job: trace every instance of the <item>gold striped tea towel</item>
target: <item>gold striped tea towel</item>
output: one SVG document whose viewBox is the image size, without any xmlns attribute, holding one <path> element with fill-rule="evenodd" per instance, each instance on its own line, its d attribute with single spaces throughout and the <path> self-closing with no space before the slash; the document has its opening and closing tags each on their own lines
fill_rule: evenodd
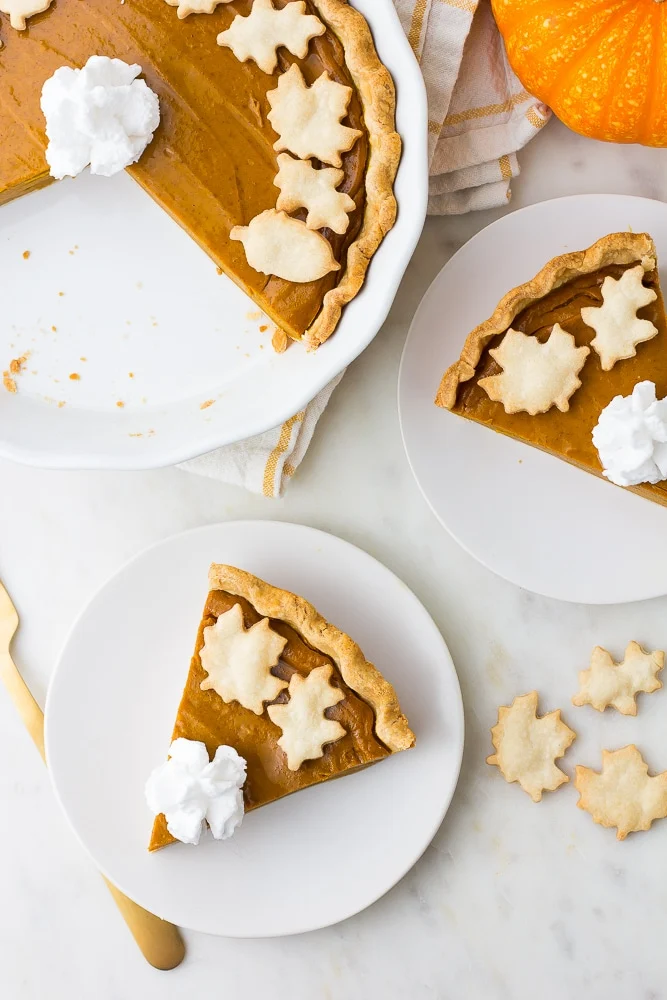
<svg viewBox="0 0 667 1000">
<path fill-rule="evenodd" d="M 549 120 L 551 111 L 524 90 L 507 62 L 503 43 L 493 18 L 489 0 L 393 0 L 402 24 L 422 69 L 426 85 L 429 113 L 429 150 L 430 156 L 429 215 L 457 214 L 504 205 L 510 199 L 510 179 L 519 172 L 516 154 Z"/>
</svg>

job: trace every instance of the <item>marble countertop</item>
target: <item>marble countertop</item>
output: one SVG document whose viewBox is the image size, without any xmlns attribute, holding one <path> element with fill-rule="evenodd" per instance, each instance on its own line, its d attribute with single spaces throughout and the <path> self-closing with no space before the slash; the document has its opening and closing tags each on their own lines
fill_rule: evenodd
<svg viewBox="0 0 667 1000">
<path fill-rule="evenodd" d="M 337 927 L 289 939 L 233 941 L 188 933 L 188 959 L 177 971 L 160 974 L 144 964 L 101 881 L 72 835 L 54 800 L 44 769 L 6 696 L 0 695 L 0 995 L 10 1000 L 77 998 L 169 1000 L 197 994 L 239 1000 L 269 995 L 276 1000 L 347 1000 L 358 997 L 416 1000 L 475 998 L 521 1000 L 537 993 L 541 999 L 642 1000 L 667 996 L 667 957 L 658 937 L 667 914 L 667 822 L 620 843 L 575 807 L 576 793 L 570 784 L 537 805 L 484 763 L 497 706 L 536 686 L 546 709 L 561 707 L 580 738 L 563 765 L 570 774 L 575 762 L 598 766 L 600 749 L 637 741 L 655 770 L 667 768 L 663 721 L 667 691 L 644 699 L 638 720 L 601 717 L 589 710 L 567 708 L 577 674 L 596 643 L 619 653 L 631 638 L 657 649 L 667 644 L 667 598 L 618 608 L 565 605 L 523 592 L 476 564 L 436 523 L 410 474 L 399 436 L 395 388 L 398 364 L 410 319 L 430 281 L 455 250 L 501 211 L 429 220 L 390 316 L 378 338 L 349 371 L 320 422 L 313 444 L 284 500 L 270 501 L 178 470 L 131 474 L 43 472 L 0 462 L 0 570 L 25 622 L 14 649 L 25 678 L 42 704 L 53 664 L 72 622 L 93 591 L 132 555 L 148 544 L 186 528 L 223 519 L 261 517 L 299 521 L 334 532 L 366 549 L 399 574 L 424 602 L 445 635 L 459 672 L 466 709 L 467 738 L 461 780 L 449 814 L 427 853 L 401 883 L 370 909 Z M 564 194 L 605 191 L 667 199 L 666 152 L 608 146 L 578 138 L 554 121 L 524 150 L 511 208 Z"/>
</svg>

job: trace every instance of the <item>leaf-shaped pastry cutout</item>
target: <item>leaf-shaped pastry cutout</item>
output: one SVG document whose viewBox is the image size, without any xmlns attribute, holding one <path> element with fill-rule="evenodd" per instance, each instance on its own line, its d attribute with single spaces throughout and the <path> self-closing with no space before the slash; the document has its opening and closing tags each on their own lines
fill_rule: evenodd
<svg viewBox="0 0 667 1000">
<path fill-rule="evenodd" d="M 577 348 L 573 336 L 555 324 L 546 342 L 542 343 L 535 337 L 510 328 L 498 347 L 489 351 L 490 355 L 503 369 L 502 373 L 479 379 L 478 383 L 487 393 L 491 399 L 502 403 L 507 413 L 527 412 L 531 415 L 547 412 L 554 404 L 562 412 L 569 410 L 569 398 L 582 385 L 578 375 L 591 349 L 585 346 Z"/>
<path fill-rule="evenodd" d="M 272 109 L 267 117 L 279 137 L 273 148 L 277 151 L 290 151 L 302 160 L 314 158 L 337 167 L 342 166 L 341 153 L 350 150 L 362 133 L 341 124 L 341 119 L 346 115 L 352 95 L 352 89 L 333 81 L 326 72 L 316 79 L 312 86 L 308 87 L 301 71 L 294 63 L 279 79 L 277 88 L 266 94 Z"/>
<path fill-rule="evenodd" d="M 577 735 L 561 720 L 560 709 L 541 717 L 537 717 L 538 695 L 535 690 L 523 696 L 516 697 L 510 706 L 501 706 L 498 711 L 498 722 L 492 729 L 492 741 L 496 752 L 487 759 L 487 763 L 497 766 L 508 782 L 518 782 L 534 801 L 541 801 L 543 790 L 554 790 L 570 779 L 555 763 L 556 759 L 562 757 Z"/>
<path fill-rule="evenodd" d="M 315 169 L 310 161 L 296 160 L 286 152 L 278 156 L 279 171 L 274 182 L 281 192 L 277 202 L 277 208 L 288 213 L 303 208 L 307 209 L 306 225 L 312 229 L 330 228 L 334 232 L 340 235 L 345 233 L 349 225 L 349 213 L 355 210 L 356 204 L 348 194 L 336 190 L 344 178 L 344 171 L 330 167 Z"/>
<path fill-rule="evenodd" d="M 278 63 L 277 48 L 284 47 L 298 58 L 303 59 L 307 56 L 310 39 L 325 33 L 325 26 L 316 15 L 307 14 L 305 0 L 294 0 L 280 9 L 275 9 L 271 0 L 255 0 L 248 16 L 237 15 L 229 28 L 217 36 L 218 45 L 230 48 L 239 61 L 253 60 L 264 73 L 273 74 Z"/>
<path fill-rule="evenodd" d="M 258 272 L 279 277 L 295 283 L 305 283 L 318 280 L 331 271 L 340 270 L 340 264 L 335 260 L 330 244 L 321 234 L 310 229 L 302 222 L 274 209 L 270 209 L 253 218 L 247 227 L 234 226 L 230 235 L 232 240 L 238 240 L 243 243 L 248 263 Z"/>
<path fill-rule="evenodd" d="M 282 735 L 278 740 L 278 744 L 286 754 L 289 769 L 296 772 L 305 760 L 320 758 L 323 754 L 323 747 L 328 743 L 334 742 L 343 737 L 347 731 L 339 722 L 325 717 L 325 710 L 338 704 L 345 696 L 343 691 L 332 686 L 329 682 L 333 668 L 329 665 L 315 668 L 305 677 L 296 672 L 292 675 L 289 685 L 289 701 L 284 704 L 268 706 L 267 711 L 272 722 L 282 730 Z"/>
<path fill-rule="evenodd" d="M 622 715 L 637 715 L 636 694 L 641 693 L 651 693 L 661 688 L 662 684 L 656 674 L 663 669 L 665 653 L 661 651 L 645 652 L 639 644 L 633 641 L 627 646 L 623 662 L 616 664 L 607 650 L 597 646 L 591 655 L 590 668 L 579 673 L 580 690 L 572 699 L 573 704 L 577 706 L 590 705 L 598 711 L 603 711 L 610 706 L 616 708 Z"/>
<path fill-rule="evenodd" d="M 581 310 L 581 316 L 585 323 L 596 331 L 596 337 L 591 341 L 591 345 L 599 355 L 601 367 L 605 371 L 611 370 L 617 361 L 635 357 L 637 345 L 658 335 L 658 328 L 648 320 L 636 317 L 638 310 L 654 301 L 657 297 L 656 291 L 643 285 L 645 271 L 642 263 L 625 271 L 618 280 L 607 274 L 602 285 L 603 306 L 597 307 L 586 307 Z"/>
<path fill-rule="evenodd" d="M 624 840 L 628 833 L 649 829 L 653 821 L 667 817 L 667 771 L 654 776 L 648 776 L 648 767 L 636 745 L 630 745 L 616 751 L 602 750 L 602 771 L 598 772 L 580 765 L 576 767 L 574 784 L 580 795 L 578 807 L 590 813 L 594 821 L 606 827 L 616 827 L 618 840 Z"/>
<path fill-rule="evenodd" d="M 194 13 L 205 13 L 210 14 L 214 12 L 219 4 L 232 2 L 230 0 L 166 0 L 167 3 L 178 8 L 177 15 L 179 19 L 183 19 Z"/>
</svg>

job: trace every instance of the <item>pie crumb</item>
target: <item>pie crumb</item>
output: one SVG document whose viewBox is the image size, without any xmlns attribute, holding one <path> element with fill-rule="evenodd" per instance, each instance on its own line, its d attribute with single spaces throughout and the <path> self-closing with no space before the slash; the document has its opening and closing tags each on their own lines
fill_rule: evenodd
<svg viewBox="0 0 667 1000">
<path fill-rule="evenodd" d="M 128 375 L 129 378 L 134 378 L 134 374 L 133 372 L 129 372 Z"/>
<path fill-rule="evenodd" d="M 22 374 L 25 368 L 30 352 L 27 352 L 19 357 L 11 360 L 7 369 L 3 371 L 3 386 L 8 393 L 16 394 L 18 390 L 15 376 Z"/>
<path fill-rule="evenodd" d="M 116 402 L 116 406 L 119 408 L 124 408 L 125 404 L 124 401 L 120 401 L 120 400 Z"/>
<path fill-rule="evenodd" d="M 51 326 L 51 331 L 53 332 L 57 332 L 57 327 L 54 325 Z"/>
<path fill-rule="evenodd" d="M 66 404 L 64 400 L 60 400 L 57 404 L 58 408 L 61 408 L 65 406 Z"/>
<path fill-rule="evenodd" d="M 215 399 L 210 399 L 205 401 L 200 405 L 200 409 L 203 410 L 209 407 L 215 403 Z"/>
<path fill-rule="evenodd" d="M 29 351 L 17 358 L 11 360 L 9 366 L 9 371 L 11 375 L 16 375 L 23 372 L 29 356 Z"/>
<path fill-rule="evenodd" d="M 63 297 L 65 293 L 63 291 L 59 291 L 58 294 L 59 297 Z"/>
<path fill-rule="evenodd" d="M 80 359 L 80 361 L 85 362 L 87 362 L 87 357 L 85 356 L 81 356 Z"/>
<path fill-rule="evenodd" d="M 70 380 L 77 381 L 81 379 L 81 377 L 79 373 L 73 372 L 74 373 L 70 373 L 69 378 Z"/>
<path fill-rule="evenodd" d="M 259 326 L 259 332 L 263 333 L 267 331 L 268 330 L 268 326 L 264 324 Z"/>
<path fill-rule="evenodd" d="M 217 266 L 216 269 L 216 271 L 218 275 L 222 275 L 223 274 L 223 270 L 221 267 Z"/>
<path fill-rule="evenodd" d="M 272 347 L 276 353 L 284 353 L 288 346 L 289 341 L 286 333 L 278 327 L 275 327 L 272 337 Z"/>
<path fill-rule="evenodd" d="M 24 260 L 28 260 L 29 259 L 31 255 L 31 251 L 29 250 L 25 250 L 22 255 L 22 256 Z"/>
</svg>

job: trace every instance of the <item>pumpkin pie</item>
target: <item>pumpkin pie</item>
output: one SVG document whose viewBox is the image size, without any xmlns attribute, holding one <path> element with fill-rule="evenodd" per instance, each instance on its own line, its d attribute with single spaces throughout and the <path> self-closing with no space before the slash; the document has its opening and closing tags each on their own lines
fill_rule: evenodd
<svg viewBox="0 0 667 1000">
<path fill-rule="evenodd" d="M 61 0 L 27 5 L 32 9 L 49 8 L 28 17 L 26 30 L 17 30 L 20 19 L 0 20 L 3 47 L 0 68 L 0 204 L 49 183 L 44 118 L 39 106 L 42 84 L 62 65 L 79 68 L 95 53 L 141 65 L 144 80 L 159 97 L 161 122 L 150 145 L 129 173 L 289 337 L 317 348 L 335 329 L 344 306 L 360 291 L 370 260 L 396 218 L 393 184 L 402 148 L 395 127 L 395 93 L 391 76 L 378 58 L 369 27 L 362 15 L 342 0 L 261 0 L 255 13 L 259 26 L 254 37 L 247 24 L 254 0 L 194 0 L 190 3 L 168 0 Z M 289 240 L 297 230 L 286 222 L 301 221 L 302 254 L 308 261 L 314 245 L 327 268 L 309 269 L 300 277 L 288 268 L 284 278 L 255 269 L 246 251 L 248 229 L 257 218 L 263 222 L 253 230 L 253 264 L 266 267 L 267 256 L 255 244 L 286 232 Z M 313 145 L 313 129 L 289 119 L 298 90 L 306 115 L 317 95 L 338 111 Z M 308 187 L 303 205 L 283 167 L 283 194 L 276 185 L 280 156 L 292 153 L 310 166 L 328 168 L 327 177 L 302 176 L 297 182 Z M 261 21 L 288 6 L 290 17 L 276 29 L 276 47 L 267 50 Z M 331 225 L 324 225 L 318 211 L 322 192 L 332 206 Z M 329 165 L 315 158 L 333 145 Z M 329 178 L 334 190 L 315 191 L 316 186 Z M 293 213 L 275 211 L 278 198 Z M 319 218 L 320 231 L 312 229 L 312 218 Z"/>
<path fill-rule="evenodd" d="M 311 604 L 299 596 L 277 588 L 238 568 L 213 564 L 209 576 L 210 587 L 172 737 L 204 743 L 212 759 L 219 746 L 231 746 L 247 763 L 247 776 L 243 790 L 245 811 L 253 810 L 299 790 L 358 771 L 414 745 L 415 738 L 401 709 L 395 692 L 352 639 L 322 618 Z M 162 813 L 155 820 L 148 850 L 154 851 L 174 842 Z"/>
<path fill-rule="evenodd" d="M 586 250 L 566 254 L 549 261 L 533 279 L 508 292 L 490 317 L 468 335 L 459 358 L 444 374 L 436 398 L 437 405 L 494 430 L 545 451 L 599 477 L 603 469 L 592 435 L 602 412 L 616 396 L 629 397 L 638 382 L 654 382 L 657 398 L 667 397 L 667 327 L 654 243 L 648 234 L 618 233 L 606 236 Z M 626 487 L 638 494 L 667 506 L 667 481 Z"/>
</svg>

